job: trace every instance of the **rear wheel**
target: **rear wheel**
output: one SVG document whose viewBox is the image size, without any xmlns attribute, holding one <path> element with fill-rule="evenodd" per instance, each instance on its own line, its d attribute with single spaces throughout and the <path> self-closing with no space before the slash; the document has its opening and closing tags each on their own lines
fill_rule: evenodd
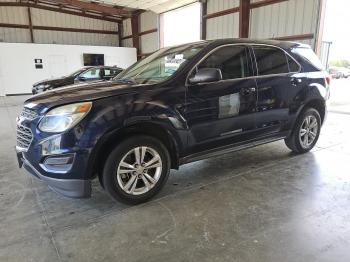
<svg viewBox="0 0 350 262">
<path fill-rule="evenodd" d="M 170 159 L 169 154 L 165 146 L 158 140 L 152 137 L 146 136 L 134 136 L 117 145 L 115 149 L 110 154 L 105 164 L 103 174 L 103 185 L 111 197 L 122 202 L 130 204 L 138 204 L 146 201 L 158 193 L 167 180 L 170 168 Z"/>
<path fill-rule="evenodd" d="M 317 110 L 313 108 L 309 108 L 302 113 L 297 120 L 293 130 L 291 134 L 288 138 L 285 139 L 286 146 L 296 153 L 305 153 L 310 151 L 314 147 L 318 140 L 321 128 L 321 118 Z"/>
</svg>

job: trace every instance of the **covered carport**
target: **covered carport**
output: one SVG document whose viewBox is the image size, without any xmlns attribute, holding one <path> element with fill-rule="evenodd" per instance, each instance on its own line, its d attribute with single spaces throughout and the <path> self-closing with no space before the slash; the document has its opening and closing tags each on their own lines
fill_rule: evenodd
<svg viewBox="0 0 350 262">
<path fill-rule="evenodd" d="M 349 166 L 350 150 L 350 123 L 348 114 L 329 113 L 319 141 L 311 153 L 300 155 L 293 155 L 281 141 L 185 165 L 178 170 L 172 170 L 166 185 L 159 195 L 145 204 L 134 206 L 123 205 L 110 199 L 97 180 L 93 181 L 93 196 L 89 199 L 70 199 L 60 196 L 36 179 L 28 176 L 22 169 L 18 169 L 14 148 L 16 141 L 16 118 L 20 113 L 24 102 L 29 96 L 31 85 L 40 78 L 51 77 L 58 67 L 64 75 L 74 69 L 68 65 L 83 66 L 82 54 L 93 52 L 105 55 L 105 63 L 116 64 L 124 68 L 162 47 L 165 28 L 161 22 L 165 13 L 187 8 L 194 4 L 200 7 L 200 28 L 193 28 L 194 32 L 200 32 L 199 39 L 242 38 L 274 39 L 303 42 L 312 46 L 320 54 L 325 0 L 212 0 L 202 1 L 184 0 L 116 0 L 94 1 L 63 0 L 15 1 L 0 1 L 0 183 L 0 261 L 231 261 L 349 261 L 350 224 L 349 220 L 350 188 Z M 43 70 L 37 69 L 35 59 L 42 59 Z M 172 27 L 173 34 L 181 34 L 181 28 Z M 63 51 L 56 51 L 66 45 Z"/>
</svg>

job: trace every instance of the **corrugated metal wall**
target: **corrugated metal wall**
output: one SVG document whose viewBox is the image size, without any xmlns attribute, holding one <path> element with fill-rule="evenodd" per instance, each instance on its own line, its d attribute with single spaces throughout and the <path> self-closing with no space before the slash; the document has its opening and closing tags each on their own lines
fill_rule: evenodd
<svg viewBox="0 0 350 262">
<path fill-rule="evenodd" d="M 132 31 L 131 20 L 130 18 L 128 19 L 123 20 L 123 32 L 122 37 L 128 36 L 132 35 Z M 133 47 L 133 45 L 132 38 L 130 38 L 122 40 L 122 46 L 127 47 Z"/>
<path fill-rule="evenodd" d="M 153 52 L 159 48 L 158 31 L 153 33 L 147 34 L 140 36 L 141 54 L 147 54 Z M 144 32 L 150 30 L 158 28 L 158 16 L 156 13 L 150 12 L 145 12 L 140 15 L 140 32 Z M 124 19 L 123 22 L 123 37 L 132 35 L 131 19 Z M 133 45 L 132 38 L 128 38 L 123 40 L 122 41 L 123 46 L 128 47 L 132 47 Z"/>
<path fill-rule="evenodd" d="M 231 38 L 239 38 L 239 13 L 234 13 L 214 18 L 212 18 L 207 20 L 207 39 Z M 209 0 L 207 4 L 207 14 L 210 14 L 237 7 L 239 6 L 239 0 L 219 0 L 221 1 L 213 0 Z"/>
<path fill-rule="evenodd" d="M 319 0 L 291 0 L 279 3 L 258 8 L 252 9 L 251 13 L 250 30 L 250 38 L 270 38 L 296 35 L 311 34 L 315 34 L 317 29 L 318 14 L 319 8 Z M 314 46 L 314 40 L 310 39 L 311 40 L 304 40 L 300 41 Z M 253 0 L 252 2 L 258 2 L 257 0 Z"/>
<path fill-rule="evenodd" d="M 147 35 L 142 35 L 140 39 L 141 47 L 141 53 L 143 54 L 147 54 L 155 51 L 160 48 L 159 47 L 159 43 L 158 32 L 153 32 L 155 33 L 145 34 Z M 140 31 L 142 32 L 153 29 L 158 28 L 158 14 L 157 14 L 153 12 L 145 12 L 140 15 Z"/>
<path fill-rule="evenodd" d="M 33 26 L 48 26 L 68 28 L 88 29 L 114 31 L 118 32 L 118 25 L 116 23 L 66 14 L 33 8 L 31 8 Z M 61 44 L 91 45 L 106 46 L 118 46 L 119 44 L 118 35 L 89 33 L 66 32 L 41 30 L 34 30 L 34 37 L 35 43 L 52 44 L 52 43 Z M 19 24 L 28 25 L 28 15 L 26 7 L 0 7 L 0 23 Z M 30 35 L 29 30 L 25 29 L 5 28 L 0 28 L 0 41 L 5 42 L 30 42 Z"/>
<path fill-rule="evenodd" d="M 14 24 L 27 25 L 28 21 L 27 10 L 22 7 L 0 7 L 0 23 L 7 23 Z M 0 28 L 0 42 L 14 42 L 23 43 L 30 42 L 29 30 L 25 29 L 15 28 Z"/>
<path fill-rule="evenodd" d="M 249 37 L 251 38 L 264 39 L 296 35 L 311 34 L 316 34 L 320 1 L 318 0 L 290 0 L 288 1 L 274 4 L 252 9 L 250 16 L 250 28 Z M 207 19 L 207 39 L 230 38 L 239 38 L 239 13 L 235 13 L 209 19 Z M 239 0 L 208 0 L 207 5 L 207 14 L 211 14 L 239 6 Z M 314 47 L 315 39 L 306 39 L 297 41 L 308 44 Z M 261 0 L 252 0 L 252 3 L 263 1 Z"/>
</svg>

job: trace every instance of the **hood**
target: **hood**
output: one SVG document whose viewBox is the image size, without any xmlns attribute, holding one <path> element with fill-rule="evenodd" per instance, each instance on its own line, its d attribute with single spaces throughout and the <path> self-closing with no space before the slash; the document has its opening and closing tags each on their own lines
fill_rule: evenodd
<svg viewBox="0 0 350 262">
<path fill-rule="evenodd" d="M 49 79 L 43 80 L 32 85 L 35 86 L 33 87 L 40 85 L 45 85 L 49 84 L 51 86 L 59 86 L 65 84 L 69 84 L 74 83 L 74 78 L 69 76 L 64 77 L 51 79 Z"/>
<path fill-rule="evenodd" d="M 25 107 L 34 109 L 37 113 L 43 113 L 50 108 L 57 106 L 71 103 L 87 101 L 91 101 L 106 97 L 124 94 L 133 92 L 141 85 L 136 84 L 132 84 L 120 83 L 113 81 L 105 81 L 103 82 L 97 82 L 85 84 L 80 84 L 68 86 L 50 91 L 45 92 L 38 95 L 36 95 L 25 101 Z"/>
</svg>

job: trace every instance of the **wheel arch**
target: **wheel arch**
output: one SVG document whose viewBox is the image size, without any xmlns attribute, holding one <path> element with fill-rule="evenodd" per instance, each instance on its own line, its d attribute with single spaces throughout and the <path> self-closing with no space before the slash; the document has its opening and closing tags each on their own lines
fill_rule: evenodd
<svg viewBox="0 0 350 262">
<path fill-rule="evenodd" d="M 304 111 L 308 108 L 312 108 L 316 109 L 319 113 L 321 118 L 321 122 L 323 125 L 326 115 L 326 103 L 324 100 L 320 99 L 313 99 L 309 101 L 308 101 L 302 108 L 298 114 L 298 116 Z"/>
<path fill-rule="evenodd" d="M 92 166 L 94 177 L 99 176 L 97 177 L 101 178 L 103 166 L 109 154 L 123 139 L 138 135 L 147 135 L 155 138 L 160 140 L 164 145 L 168 149 L 171 161 L 171 169 L 178 169 L 179 165 L 179 160 L 180 148 L 179 143 L 172 132 L 163 124 L 155 122 L 138 122 L 124 127 L 117 130 L 114 130 L 105 135 L 99 140 L 90 160 L 92 161 Z M 100 182 L 102 181 L 100 178 Z"/>
</svg>

